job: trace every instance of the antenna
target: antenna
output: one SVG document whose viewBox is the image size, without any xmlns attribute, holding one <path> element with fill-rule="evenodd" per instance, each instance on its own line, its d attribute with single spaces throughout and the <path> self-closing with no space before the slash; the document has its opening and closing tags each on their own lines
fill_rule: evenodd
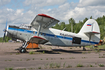
<svg viewBox="0 0 105 70">
<path fill-rule="evenodd" d="M 66 27 L 62 30 L 63 32 L 66 28 Z"/>
</svg>

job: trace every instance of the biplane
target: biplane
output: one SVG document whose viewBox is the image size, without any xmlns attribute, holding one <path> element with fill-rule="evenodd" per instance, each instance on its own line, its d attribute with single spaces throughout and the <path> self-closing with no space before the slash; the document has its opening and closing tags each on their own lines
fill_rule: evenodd
<svg viewBox="0 0 105 70">
<path fill-rule="evenodd" d="M 18 26 L 8 25 L 6 23 L 6 27 L 4 33 L 5 31 L 4 36 L 12 37 L 10 38 L 14 39 L 18 39 L 23 41 L 23 43 L 22 48 L 21 46 L 19 50 L 21 53 L 25 53 L 26 52 L 26 48 L 29 42 L 30 43 L 40 44 L 51 45 L 55 46 L 70 47 L 68 46 L 72 47 L 83 46 L 83 50 L 87 50 L 85 48 L 85 46 L 90 45 L 98 44 L 100 40 L 100 30 L 98 24 L 94 19 L 90 19 L 85 22 L 83 26 L 79 32 L 80 33 L 76 33 L 68 32 L 63 30 L 59 30 L 57 29 L 51 28 L 52 26 L 59 22 L 60 21 L 52 17 L 45 14 L 38 14 L 33 20 L 30 25 L 27 26 L 27 28 L 22 28 Z"/>
</svg>

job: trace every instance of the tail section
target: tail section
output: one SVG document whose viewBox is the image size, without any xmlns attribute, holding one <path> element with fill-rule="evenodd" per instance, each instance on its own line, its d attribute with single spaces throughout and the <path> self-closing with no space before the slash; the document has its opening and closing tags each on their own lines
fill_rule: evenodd
<svg viewBox="0 0 105 70">
<path fill-rule="evenodd" d="M 93 42 L 97 42 L 97 44 L 100 40 L 100 30 L 97 22 L 93 19 L 88 19 L 90 20 L 87 20 L 81 29 L 79 33 L 79 34 L 84 35 L 84 34 L 88 37 L 90 42 L 92 41 Z"/>
</svg>

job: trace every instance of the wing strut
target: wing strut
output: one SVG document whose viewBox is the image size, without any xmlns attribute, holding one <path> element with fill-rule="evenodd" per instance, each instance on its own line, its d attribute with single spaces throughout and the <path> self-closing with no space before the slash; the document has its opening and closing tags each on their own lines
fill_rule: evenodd
<svg viewBox="0 0 105 70">
<path fill-rule="evenodd" d="M 41 29 L 41 24 L 39 24 L 37 35 L 38 37 L 39 35 L 39 33 Z"/>
</svg>

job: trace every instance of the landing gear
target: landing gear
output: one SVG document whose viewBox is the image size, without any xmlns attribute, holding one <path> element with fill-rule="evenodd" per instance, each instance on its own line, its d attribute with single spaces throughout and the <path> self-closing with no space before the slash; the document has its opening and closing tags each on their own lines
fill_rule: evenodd
<svg viewBox="0 0 105 70">
<path fill-rule="evenodd" d="M 86 51 L 86 49 L 84 45 L 83 47 L 83 51 Z"/>
<path fill-rule="evenodd" d="M 20 53 L 26 53 L 27 42 L 24 42 L 26 43 L 22 43 L 24 44 L 19 48 L 18 49 Z"/>
<path fill-rule="evenodd" d="M 96 46 L 92 46 L 93 49 L 98 47 Z"/>
<path fill-rule="evenodd" d="M 21 53 L 26 53 L 26 49 L 24 48 L 20 48 L 19 51 Z"/>
<path fill-rule="evenodd" d="M 81 48 L 81 46 L 78 47 Z"/>
</svg>

